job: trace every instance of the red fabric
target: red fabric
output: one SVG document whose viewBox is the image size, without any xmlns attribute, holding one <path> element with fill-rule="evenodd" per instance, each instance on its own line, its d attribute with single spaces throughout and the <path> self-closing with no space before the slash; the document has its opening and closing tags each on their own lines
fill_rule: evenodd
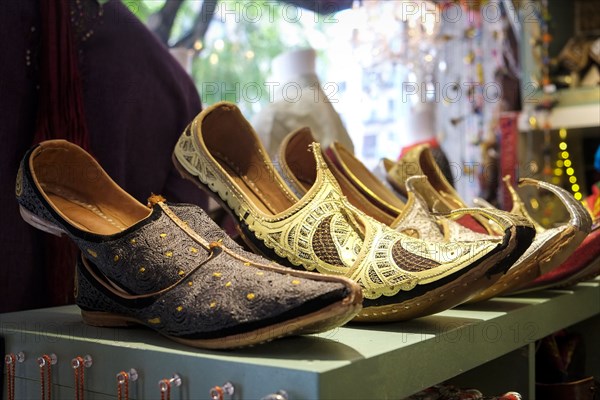
<svg viewBox="0 0 600 400">
<path fill-rule="evenodd" d="M 600 183 L 597 183 L 592 186 L 592 194 L 587 197 L 585 201 L 586 201 L 588 207 L 592 214 L 592 220 L 595 222 L 600 220 Z"/>
<path fill-rule="evenodd" d="M 408 146 L 403 147 L 399 156 L 398 159 L 399 160 L 410 150 L 415 147 L 419 145 L 425 144 L 429 144 L 430 147 L 435 147 L 439 149 L 440 145 L 436 138 L 432 138 L 432 139 L 416 142 Z"/>
<path fill-rule="evenodd" d="M 500 143 L 501 147 L 500 168 L 500 176 L 503 177 L 507 175 L 511 175 L 511 184 L 515 187 L 518 177 L 518 155 L 517 146 L 519 133 L 518 130 L 518 113 L 514 112 L 504 112 L 500 118 Z M 504 210 L 509 210 L 512 205 L 512 199 L 510 193 L 501 180 L 499 187 L 500 194 L 499 199 Z"/>
<path fill-rule="evenodd" d="M 463 226 L 475 232 L 484 234 L 488 234 L 488 233 L 484 226 L 483 226 L 473 217 L 469 215 L 465 215 L 456 220 L 456 222 L 457 222 Z"/>
<path fill-rule="evenodd" d="M 63 138 L 77 144 L 83 148 L 89 151 L 89 136 L 85 120 L 83 104 L 82 83 L 79 71 L 77 53 L 72 31 L 71 16 L 71 9 L 68 0 L 41 0 L 40 4 L 41 12 L 41 33 L 40 86 L 40 95 L 36 123 L 34 143 L 49 139 Z"/>
<path fill-rule="evenodd" d="M 33 144 L 46 140 L 59 138 L 69 140 L 89 151 L 89 135 L 84 115 L 82 83 L 79 71 L 77 51 L 72 31 L 71 8 L 68 0 L 40 0 L 41 51 L 39 65 L 39 82 L 40 90 Z M 74 302 L 72 277 L 77 253 L 77 247 L 68 239 L 46 236 L 42 244 L 46 267 L 43 271 L 45 286 L 43 292 L 39 294 L 51 302 L 66 304 Z"/>
</svg>

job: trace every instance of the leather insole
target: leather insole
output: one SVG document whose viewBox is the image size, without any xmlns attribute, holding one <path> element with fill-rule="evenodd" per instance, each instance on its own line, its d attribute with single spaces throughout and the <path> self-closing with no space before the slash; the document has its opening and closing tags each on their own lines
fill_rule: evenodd
<svg viewBox="0 0 600 400">
<path fill-rule="evenodd" d="M 341 144 L 337 143 L 332 147 L 337 151 L 336 155 L 344 166 L 346 166 L 346 173 L 350 174 L 350 172 L 356 176 L 356 178 L 374 194 L 385 202 L 396 208 L 397 210 L 401 210 L 404 208 L 405 204 L 386 187 L 368 170 L 366 166 Z"/>
<path fill-rule="evenodd" d="M 117 233 L 127 228 L 127 224 L 123 221 L 123 217 L 117 214 L 111 212 L 96 204 L 92 204 L 80 199 L 70 199 L 57 194 L 48 192 L 47 194 L 50 200 L 54 205 L 56 209 L 60 210 L 68 219 L 70 223 L 82 230 L 102 235 L 109 235 Z"/>
<path fill-rule="evenodd" d="M 246 175 L 239 173 L 235 167 L 230 165 L 220 157 L 216 157 L 217 160 L 231 178 L 241 189 L 245 194 L 249 201 L 261 211 L 269 215 L 274 215 L 284 211 L 291 207 L 294 203 L 286 197 L 285 193 L 276 185 L 275 180 L 271 178 L 275 171 L 268 171 L 266 167 L 259 169 L 255 175 L 257 179 L 252 179 Z"/>
</svg>

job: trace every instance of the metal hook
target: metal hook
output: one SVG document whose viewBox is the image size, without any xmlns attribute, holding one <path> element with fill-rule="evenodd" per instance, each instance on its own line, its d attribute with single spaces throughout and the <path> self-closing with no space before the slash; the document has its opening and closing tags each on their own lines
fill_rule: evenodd
<svg viewBox="0 0 600 400">
<path fill-rule="evenodd" d="M 168 391 L 171 385 L 173 385 L 177 387 L 181 386 L 182 382 L 182 380 L 180 376 L 176 373 L 169 379 L 164 379 L 159 381 L 159 387 L 160 391 L 164 393 Z"/>
<path fill-rule="evenodd" d="M 92 366 L 93 360 L 91 356 L 90 355 L 85 355 L 84 357 L 80 357 L 80 356 L 76 357 L 71 360 L 71 365 L 73 369 L 77 369 L 78 368 L 82 365 L 86 368 L 88 368 Z"/>
<path fill-rule="evenodd" d="M 284 390 L 278 390 L 278 391 L 272 394 L 270 394 L 260 399 L 263 400 L 288 400 L 288 395 L 286 391 Z"/>
<path fill-rule="evenodd" d="M 124 384 L 127 380 L 132 381 L 132 382 L 137 380 L 139 375 L 138 374 L 136 369 L 132 368 L 128 371 L 129 372 L 123 371 L 119 372 L 116 376 L 117 382 L 119 385 Z"/>
<path fill-rule="evenodd" d="M 46 366 L 47 363 L 45 357 L 46 356 L 50 358 L 50 363 L 51 365 L 55 365 L 57 363 L 58 359 L 55 353 L 52 353 L 48 355 L 44 355 L 37 358 L 37 362 L 40 368 Z"/>
<path fill-rule="evenodd" d="M 224 398 L 224 394 L 231 396 L 234 394 L 235 390 L 234 386 L 231 382 L 227 382 L 220 386 L 214 386 L 214 387 L 210 389 L 209 393 L 211 400 L 223 400 Z"/>
<path fill-rule="evenodd" d="M 15 359 L 16 362 L 23 363 L 25 360 L 25 353 L 21 351 L 15 354 L 8 354 L 5 357 L 5 364 L 7 364 L 8 365 L 13 363 L 13 359 L 12 356 L 14 355 Z"/>
</svg>

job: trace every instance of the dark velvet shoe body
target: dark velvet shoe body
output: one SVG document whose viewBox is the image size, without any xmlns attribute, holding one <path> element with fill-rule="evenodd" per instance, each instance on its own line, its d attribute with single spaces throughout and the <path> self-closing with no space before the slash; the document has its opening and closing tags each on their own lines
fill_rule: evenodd
<svg viewBox="0 0 600 400">
<path fill-rule="evenodd" d="M 30 150 L 23 160 L 17 178 L 16 193 L 22 216 L 31 225 L 56 235 L 67 234 L 79 247 L 82 252 L 77 264 L 76 300 L 85 322 L 100 326 L 121 326 L 133 324 L 143 324 L 177 341 L 198 347 L 223 348 L 246 346 L 293 334 L 319 332 L 341 325 L 353 317 L 360 310 L 361 298 L 359 286 L 347 279 L 289 270 L 242 249 L 232 240 L 197 206 L 184 204 L 168 204 L 159 196 L 151 196 L 149 208 L 136 201 L 113 182 L 93 158 L 79 147 L 62 140 L 44 142 Z"/>
</svg>

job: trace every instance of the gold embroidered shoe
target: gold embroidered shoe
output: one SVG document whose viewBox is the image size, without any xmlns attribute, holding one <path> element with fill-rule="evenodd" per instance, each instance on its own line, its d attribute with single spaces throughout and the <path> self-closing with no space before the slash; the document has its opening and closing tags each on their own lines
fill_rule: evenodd
<svg viewBox="0 0 600 400">
<path fill-rule="evenodd" d="M 498 283 L 487 292 L 483 292 L 472 300 L 477 301 L 496 295 L 495 289 L 504 293 L 510 293 L 520 290 L 538 278 L 554 271 L 573 255 L 591 231 L 591 218 L 582 205 L 569 193 L 565 190 L 552 184 L 532 179 L 524 178 L 519 180 L 519 187 L 531 186 L 539 190 L 545 190 L 554 194 L 565 207 L 569 215 L 569 221 L 556 227 L 545 229 L 529 214 L 520 196 L 510 183 L 510 178 L 505 176 L 504 181 L 511 195 L 513 204 L 511 212 L 531 220 L 536 229 L 536 235 L 533 244 L 523 255 L 518 262 L 522 267 L 514 271 L 510 270 Z"/>
<path fill-rule="evenodd" d="M 432 154 L 427 144 L 421 144 L 414 147 L 407 151 L 397 163 L 390 160 L 385 160 L 384 165 L 386 169 L 388 182 L 397 190 L 401 193 L 406 193 L 406 189 L 405 182 L 410 176 L 421 175 L 427 176 L 432 186 L 448 203 L 451 208 L 462 208 L 466 206 L 456 191 L 444 177 Z"/>
<path fill-rule="evenodd" d="M 174 161 L 181 173 L 219 200 L 236 218 L 243 238 L 250 246 L 271 258 L 295 268 L 348 277 L 361 285 L 364 297 L 363 310 L 355 320 L 362 321 L 395 321 L 431 314 L 457 305 L 495 281 L 508 269 L 515 250 L 516 227 L 500 218 L 498 223 L 507 228 L 506 236 L 489 240 L 455 243 L 435 243 L 414 238 L 397 232 L 359 211 L 346 200 L 322 157 L 318 143 L 312 146 L 315 168 L 315 182 L 300 199 L 293 194 L 277 172 L 253 129 L 233 103 L 221 102 L 206 109 L 193 121 L 180 138 L 174 150 Z"/>
<path fill-rule="evenodd" d="M 351 203 L 362 211 L 398 231 L 430 241 L 460 241 L 492 239 L 494 236 L 471 230 L 451 218 L 444 218 L 443 214 L 451 211 L 440 196 L 431 186 L 425 176 L 414 176 L 408 179 L 406 184 L 407 202 L 403 203 L 399 198 L 378 179 L 349 151 L 339 143 L 333 143 L 325 151 L 328 166 Z M 305 148 L 314 140 L 309 129 L 303 129 L 290 134 L 280 149 L 279 160 L 282 170 L 288 170 L 291 176 L 305 173 L 297 167 L 303 165 L 300 158 L 304 156 L 305 164 L 312 161 L 296 148 Z M 531 244 L 531 223 L 525 219 L 499 210 L 487 210 L 476 208 L 470 208 L 468 213 L 458 214 L 459 220 L 478 218 L 492 224 L 497 231 L 503 234 L 504 228 L 493 225 L 494 214 L 509 220 L 523 233 L 516 238 L 518 248 L 525 249 Z M 287 164 L 289 159 L 293 160 L 292 164 Z M 295 179 L 290 178 L 293 184 Z M 303 166 L 303 170 L 309 169 Z"/>
<path fill-rule="evenodd" d="M 469 207 L 463 202 L 458 193 L 446 179 L 436 162 L 430 150 L 428 144 L 420 144 L 407 151 L 397 163 L 384 158 L 383 164 L 386 170 L 386 177 L 389 184 L 401 194 L 407 193 L 406 181 L 409 177 L 418 175 L 426 176 L 433 190 L 437 192 L 436 201 L 439 200 L 444 203 L 444 208 L 451 209 L 457 209 Z M 494 224 L 490 224 L 485 218 L 476 215 L 460 222 L 472 230 L 486 232 L 490 234 L 502 234 Z"/>
<path fill-rule="evenodd" d="M 551 184 L 531 179 L 522 179 L 518 182 L 520 187 L 529 186 L 549 191 L 557 197 L 569 213 L 569 221 L 557 227 L 548 229 L 543 228 L 527 211 L 523 202 L 516 190 L 510 184 L 507 176 L 504 181 L 511 194 L 513 203 L 511 213 L 522 216 L 532 223 L 537 231 L 532 244 L 509 271 L 497 283 L 473 298 L 471 301 L 479 301 L 502 294 L 518 290 L 543 274 L 550 272 L 568 258 L 587 236 L 591 228 L 591 218 L 582 205 L 569 193 L 563 189 Z M 406 192 L 406 181 L 411 176 L 422 174 L 426 175 L 431 183 L 441 202 L 445 203 L 446 208 L 454 209 L 465 207 L 465 203 L 454 189 L 442 175 L 433 158 L 427 145 L 415 146 L 398 162 L 385 164 L 389 167 L 387 177 L 389 182 L 402 193 Z M 477 222 L 491 233 L 497 232 L 493 224 L 480 218 L 476 218 Z"/>
<path fill-rule="evenodd" d="M 413 176 L 407 179 L 406 186 L 408 200 L 405 205 L 398 199 L 394 199 L 394 194 L 379 182 L 361 162 L 339 144 L 334 144 L 326 150 L 326 159 L 330 170 L 350 202 L 363 212 L 386 223 L 399 232 L 434 242 L 462 242 L 497 239 L 499 235 L 490 235 L 472 231 L 455 220 L 466 217 L 471 218 L 475 216 L 486 221 L 489 225 L 502 232 L 506 229 L 493 221 L 499 218 L 514 225 L 518 233 L 514 239 L 516 243 L 515 250 L 511 257 L 512 262 L 530 248 L 535 231 L 533 225 L 521 216 L 494 209 L 458 209 L 452 214 L 444 199 L 433 189 L 424 176 Z M 307 172 L 315 169 L 313 155 L 301 150 L 307 148 L 314 139 L 308 127 L 292 132 L 282 141 L 278 156 L 278 164 L 289 185 L 295 189 L 297 193 L 305 193 L 310 184 L 314 183 L 315 175 Z M 474 296 L 491 293 L 498 285 L 494 284 Z"/>
<path fill-rule="evenodd" d="M 116 185 L 94 159 L 80 147 L 63 140 L 51 140 L 34 147 L 25 155 L 17 175 L 16 194 L 23 218 L 33 226 L 56 235 L 66 235 L 78 245 L 82 254 L 77 263 L 76 303 L 80 307 L 84 322 L 92 325 L 117 327 L 135 324 L 145 325 L 178 342 L 197 347 L 218 349 L 247 346 L 294 334 L 321 332 L 343 324 L 354 317 L 361 308 L 361 288 L 349 279 L 293 270 L 279 266 L 257 255 L 245 251 L 231 239 L 197 206 L 186 204 L 168 204 L 159 196 L 152 196 L 147 208 Z"/>
</svg>

